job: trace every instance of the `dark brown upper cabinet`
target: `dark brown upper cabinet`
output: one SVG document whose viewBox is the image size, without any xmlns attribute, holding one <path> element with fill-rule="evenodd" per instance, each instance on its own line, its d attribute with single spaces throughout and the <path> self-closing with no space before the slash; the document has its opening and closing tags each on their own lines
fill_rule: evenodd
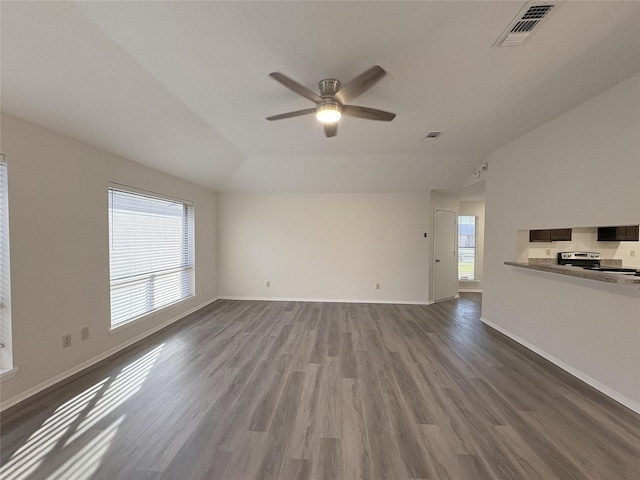
<svg viewBox="0 0 640 480">
<path fill-rule="evenodd" d="M 640 230 L 638 225 L 633 225 L 631 226 L 601 227 L 598 228 L 598 232 L 597 241 L 639 241 L 640 237 L 639 236 Z"/>
<path fill-rule="evenodd" d="M 551 241 L 571 241 L 572 239 L 572 230 L 571 228 L 568 228 L 564 229 L 552 229 L 551 232 Z"/>
<path fill-rule="evenodd" d="M 546 230 L 530 230 L 529 239 L 530 242 L 551 242 L 551 230 Z"/>
<path fill-rule="evenodd" d="M 541 242 L 564 241 L 570 241 L 572 238 L 572 229 L 569 228 L 565 229 L 556 229 L 534 230 L 530 230 L 530 234 L 529 239 L 530 242 Z"/>
</svg>

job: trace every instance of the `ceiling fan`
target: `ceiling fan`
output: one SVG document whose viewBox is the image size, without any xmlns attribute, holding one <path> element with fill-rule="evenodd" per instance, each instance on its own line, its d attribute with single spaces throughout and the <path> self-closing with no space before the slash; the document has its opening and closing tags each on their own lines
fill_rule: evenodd
<svg viewBox="0 0 640 480">
<path fill-rule="evenodd" d="M 267 117 L 269 121 L 277 120 L 315 113 L 318 120 L 323 123 L 325 134 L 328 138 L 337 135 L 337 121 L 344 115 L 372 120 L 385 121 L 390 121 L 394 119 L 396 114 L 372 108 L 350 105 L 346 105 L 347 102 L 368 90 L 387 73 L 382 67 L 376 65 L 367 70 L 343 86 L 338 80 L 331 78 L 321 80 L 318 85 L 320 93 L 319 95 L 290 78 L 279 72 L 274 72 L 269 75 L 288 88 L 315 103 L 315 108 L 310 108 Z"/>
</svg>

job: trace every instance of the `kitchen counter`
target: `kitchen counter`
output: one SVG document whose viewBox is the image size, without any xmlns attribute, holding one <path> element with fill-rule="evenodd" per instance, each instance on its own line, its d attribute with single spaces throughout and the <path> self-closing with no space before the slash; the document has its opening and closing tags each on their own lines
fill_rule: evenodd
<svg viewBox="0 0 640 480">
<path fill-rule="evenodd" d="M 597 271 L 587 270 L 579 267 L 564 265 L 522 262 L 504 262 L 505 265 L 550 273 L 587 279 L 616 284 L 631 285 L 635 285 L 640 286 L 640 277 L 618 273 L 605 273 Z"/>
</svg>

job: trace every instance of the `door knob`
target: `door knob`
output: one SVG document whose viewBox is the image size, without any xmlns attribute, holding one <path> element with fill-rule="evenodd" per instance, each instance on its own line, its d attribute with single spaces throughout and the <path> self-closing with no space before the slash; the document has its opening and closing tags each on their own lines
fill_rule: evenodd
<svg viewBox="0 0 640 480">
<path fill-rule="evenodd" d="M 436 259 L 435 262 L 438 263 L 441 261 L 438 259 Z"/>
</svg>

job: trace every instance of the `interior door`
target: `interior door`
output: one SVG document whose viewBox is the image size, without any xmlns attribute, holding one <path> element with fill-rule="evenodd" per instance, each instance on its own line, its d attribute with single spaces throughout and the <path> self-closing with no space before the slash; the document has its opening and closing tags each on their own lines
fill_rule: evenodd
<svg viewBox="0 0 640 480">
<path fill-rule="evenodd" d="M 456 262 L 456 243 L 455 239 L 456 231 L 456 216 L 455 212 L 442 210 L 436 210 L 435 217 L 434 254 L 434 300 L 437 301 L 452 298 L 457 295 Z"/>
</svg>

